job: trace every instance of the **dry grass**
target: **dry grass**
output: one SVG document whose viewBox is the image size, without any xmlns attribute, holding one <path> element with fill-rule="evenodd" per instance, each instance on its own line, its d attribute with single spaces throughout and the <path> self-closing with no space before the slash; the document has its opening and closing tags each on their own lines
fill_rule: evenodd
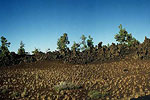
<svg viewBox="0 0 150 100">
<path fill-rule="evenodd" d="M 94 90 L 98 90 L 92 95 L 96 95 L 99 99 L 130 100 L 130 98 L 137 98 L 146 95 L 150 95 L 150 61 L 126 60 L 121 60 L 123 61 L 110 62 L 99 64 L 78 65 L 64 64 L 60 62 L 50 62 L 46 61 L 20 65 L 9 67 L 4 68 L 0 68 L 0 100 L 8 100 L 12 99 L 25 100 L 29 99 L 32 100 L 42 99 L 47 100 L 74 100 L 85 100 L 92 99 L 89 93 Z"/>
</svg>

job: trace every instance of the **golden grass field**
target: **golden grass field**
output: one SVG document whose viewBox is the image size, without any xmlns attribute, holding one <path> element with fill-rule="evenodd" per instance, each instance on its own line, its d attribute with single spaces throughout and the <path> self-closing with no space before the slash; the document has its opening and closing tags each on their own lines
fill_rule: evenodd
<svg viewBox="0 0 150 100">
<path fill-rule="evenodd" d="M 12 100 L 10 99 L 19 100 L 129 100 L 132 98 L 137 98 L 141 96 L 150 95 L 150 60 L 122 60 L 120 61 L 116 61 L 100 63 L 87 64 L 83 65 L 73 64 L 66 64 L 59 61 L 41 61 L 37 62 L 6 67 L 0 67 L 0 100 Z"/>
</svg>

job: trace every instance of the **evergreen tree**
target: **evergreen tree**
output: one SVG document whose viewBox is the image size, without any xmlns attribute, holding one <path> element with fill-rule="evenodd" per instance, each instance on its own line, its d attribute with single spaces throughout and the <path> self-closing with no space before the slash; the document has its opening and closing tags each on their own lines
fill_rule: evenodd
<svg viewBox="0 0 150 100">
<path fill-rule="evenodd" d="M 79 49 L 80 45 L 79 43 L 74 42 L 71 48 L 72 52 L 73 50 L 77 51 L 80 51 L 80 47 Z"/>
<path fill-rule="evenodd" d="M 20 44 L 20 48 L 18 50 L 18 55 L 25 55 L 25 51 L 24 46 L 25 45 L 21 40 Z"/>
<path fill-rule="evenodd" d="M 87 43 L 88 48 L 90 48 L 94 47 L 93 43 L 93 39 L 89 34 L 88 38 Z"/>
<path fill-rule="evenodd" d="M 128 33 L 125 28 L 123 30 L 122 25 L 123 24 L 120 24 L 119 29 L 120 29 L 119 34 L 116 34 L 115 37 L 116 41 L 117 41 L 122 44 L 127 42 L 127 39 Z"/>
<path fill-rule="evenodd" d="M 135 43 L 139 44 L 140 42 L 133 37 L 132 38 L 132 34 L 128 34 L 127 38 L 127 42 L 128 46 L 131 46 Z"/>
<path fill-rule="evenodd" d="M 57 42 L 57 47 L 58 45 L 57 49 L 61 50 L 59 51 L 66 50 L 67 49 L 67 45 L 70 43 L 68 39 L 67 33 L 64 33 L 63 36 L 60 37 Z"/>
<path fill-rule="evenodd" d="M 0 56 L 7 56 L 9 53 L 9 51 L 8 47 L 10 46 L 10 42 L 9 41 L 8 43 L 6 38 L 2 36 L 1 39 L 0 54 Z"/>
<path fill-rule="evenodd" d="M 134 38 L 131 33 L 129 35 L 125 28 L 123 30 L 122 25 L 123 24 L 120 24 L 119 29 L 120 29 L 119 33 L 115 35 L 115 37 L 116 41 L 117 41 L 121 44 L 127 44 L 129 46 L 133 45 L 134 42 L 138 42 L 139 44 L 139 41 Z"/>
<path fill-rule="evenodd" d="M 87 36 L 86 38 L 83 34 L 81 37 L 82 42 L 81 40 L 80 46 L 81 45 L 82 45 L 81 49 L 82 51 L 86 50 L 87 46 L 86 44 L 86 40 Z"/>
</svg>

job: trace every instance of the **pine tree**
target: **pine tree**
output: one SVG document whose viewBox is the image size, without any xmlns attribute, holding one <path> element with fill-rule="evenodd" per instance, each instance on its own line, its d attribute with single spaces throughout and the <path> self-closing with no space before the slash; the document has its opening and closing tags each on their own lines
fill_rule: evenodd
<svg viewBox="0 0 150 100">
<path fill-rule="evenodd" d="M 81 46 L 81 50 L 83 51 L 87 49 L 86 40 L 87 36 L 86 38 L 84 34 L 83 36 L 82 34 L 81 39 L 82 40 L 80 44 Z"/>
<path fill-rule="evenodd" d="M 79 43 L 74 42 L 71 48 L 72 52 L 73 50 L 77 51 L 80 51 L 80 47 L 79 49 L 80 45 Z"/>
<path fill-rule="evenodd" d="M 67 33 L 64 33 L 63 36 L 60 37 L 57 42 L 57 47 L 58 45 L 57 49 L 61 50 L 59 51 L 66 50 L 67 49 L 67 45 L 71 42 L 69 42 Z"/>
<path fill-rule="evenodd" d="M 120 29 L 119 33 L 115 35 L 115 37 L 116 41 L 117 41 L 121 44 L 127 44 L 129 46 L 133 45 L 134 42 L 138 42 L 139 44 L 139 41 L 134 38 L 131 33 L 129 35 L 125 28 L 123 30 L 122 25 L 123 24 L 120 24 L 119 29 Z"/>
<path fill-rule="evenodd" d="M 94 47 L 93 43 L 93 39 L 89 34 L 88 38 L 87 43 L 88 48 L 90 48 Z"/>
<path fill-rule="evenodd" d="M 24 46 L 25 45 L 21 40 L 20 44 L 20 48 L 18 50 L 18 55 L 25 55 L 25 51 Z"/>
<path fill-rule="evenodd" d="M 9 54 L 9 50 L 8 47 L 10 47 L 10 43 L 9 41 L 8 43 L 6 38 L 2 36 L 1 39 L 0 53 L 0 56 L 7 56 Z"/>
</svg>

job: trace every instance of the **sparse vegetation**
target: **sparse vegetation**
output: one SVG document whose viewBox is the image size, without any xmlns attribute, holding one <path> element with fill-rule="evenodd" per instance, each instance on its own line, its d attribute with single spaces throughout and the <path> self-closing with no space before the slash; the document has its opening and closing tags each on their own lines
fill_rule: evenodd
<svg viewBox="0 0 150 100">
<path fill-rule="evenodd" d="M 2 89 L 1 92 L 2 94 L 6 94 L 8 91 L 8 89 Z"/>
<path fill-rule="evenodd" d="M 21 95 L 17 92 L 13 92 L 11 95 L 12 98 L 16 98 L 20 96 Z"/>
<path fill-rule="evenodd" d="M 120 44 L 111 43 L 113 44 L 103 45 L 101 41 L 97 46 L 94 47 L 93 38 L 90 36 L 87 37 L 83 35 L 81 37 L 81 43 L 74 42 L 70 50 L 67 46 L 70 42 L 69 42 L 67 33 L 65 33 L 59 38 L 57 43 L 58 47 L 58 51 L 51 52 L 49 48 L 46 53 L 41 52 L 39 49 L 35 48 L 32 55 L 26 54 L 23 41 L 20 43 L 20 47 L 18 50 L 18 55 L 14 52 L 10 52 L 8 48 L 10 44 L 5 37 L 1 37 L 0 56 L 0 66 L 10 66 L 8 67 L 0 67 L 0 100 L 8 100 L 15 99 L 22 100 L 26 99 L 37 100 L 43 99 L 41 100 L 82 100 L 95 99 L 104 100 L 102 99 L 111 100 L 109 99 L 118 100 L 122 100 L 120 99 L 129 100 L 132 98 L 137 98 L 141 96 L 150 95 L 150 62 L 149 64 L 150 56 L 150 39 L 146 37 L 143 43 L 140 43 L 120 25 L 119 28 L 120 29 L 119 34 L 116 34 L 115 38 Z"/>
<path fill-rule="evenodd" d="M 34 49 L 36 50 L 32 51 L 33 55 L 38 55 L 40 51 L 41 50 L 36 48 Z"/>
<path fill-rule="evenodd" d="M 76 85 L 70 82 L 60 82 L 60 84 L 55 86 L 54 87 L 55 90 L 59 92 L 59 91 L 64 90 L 78 89 L 82 87 L 80 85 Z"/>
<path fill-rule="evenodd" d="M 108 99 L 112 99 L 116 100 L 125 98 L 126 99 L 137 98 L 144 95 L 150 95 L 150 88 L 149 90 L 150 82 L 149 84 L 150 79 L 149 75 L 150 65 L 149 61 L 145 61 L 127 60 L 120 60 L 122 61 L 114 62 L 100 63 L 94 64 L 80 65 L 64 64 L 58 61 L 46 61 L 42 62 L 31 63 L 27 63 L 23 65 L 17 65 L 16 68 L 11 67 L 10 69 L 4 68 L 0 68 L 0 81 L 1 79 L 0 88 L 0 100 L 2 97 L 2 100 L 15 98 L 16 99 L 31 99 L 29 98 L 37 99 L 37 94 L 39 99 L 48 98 L 54 100 L 58 98 L 63 100 L 65 98 L 76 99 L 80 100 L 84 99 L 88 100 L 88 98 L 93 99 L 99 98 L 98 100 Z M 124 69 L 128 69 L 128 71 L 124 71 Z"/>
<path fill-rule="evenodd" d="M 21 40 L 20 47 L 18 50 L 18 55 L 12 52 L 9 56 L 9 52 L 8 48 L 10 44 L 11 43 L 7 42 L 6 38 L 2 37 L 2 45 L 0 49 L 0 58 L 2 62 L 0 62 L 0 66 L 5 66 L 22 63 L 23 62 L 33 62 L 41 60 L 59 60 L 70 63 L 79 64 L 85 64 L 100 61 L 100 62 L 113 60 L 120 59 L 127 57 L 128 55 L 132 55 L 131 58 L 136 59 L 149 59 L 150 57 L 149 47 L 147 44 L 148 44 L 149 40 L 148 38 L 145 38 L 145 41 L 142 43 L 141 43 L 133 37 L 131 33 L 129 34 L 124 27 L 123 29 L 121 24 L 120 23 L 119 29 L 120 29 L 119 33 L 115 35 L 115 39 L 120 43 L 118 44 L 113 43 L 110 45 L 109 43 L 106 47 L 106 45 L 102 45 L 102 42 L 101 42 L 97 45 L 94 48 L 93 39 L 89 34 L 88 38 L 84 35 L 81 36 L 81 42 L 78 43 L 74 42 L 71 48 L 71 51 L 67 45 L 70 44 L 67 33 L 65 33 L 58 39 L 57 44 L 58 48 L 57 46 L 58 51 L 50 52 L 50 49 L 47 50 L 46 53 L 43 53 L 43 52 L 36 48 L 34 49 L 36 50 L 32 51 L 33 55 L 28 54 L 25 51 L 23 42 Z M 17 56 L 19 55 L 27 55 L 25 56 Z M 147 46 L 146 46 L 142 44 L 146 44 Z"/>
<path fill-rule="evenodd" d="M 25 87 L 22 93 L 21 92 L 21 97 L 27 97 L 28 96 L 27 89 Z"/>
<path fill-rule="evenodd" d="M 101 95 L 99 91 L 93 90 L 94 91 L 90 91 L 88 94 L 89 97 L 93 100 L 93 99 L 97 99 L 101 98 Z"/>
</svg>

